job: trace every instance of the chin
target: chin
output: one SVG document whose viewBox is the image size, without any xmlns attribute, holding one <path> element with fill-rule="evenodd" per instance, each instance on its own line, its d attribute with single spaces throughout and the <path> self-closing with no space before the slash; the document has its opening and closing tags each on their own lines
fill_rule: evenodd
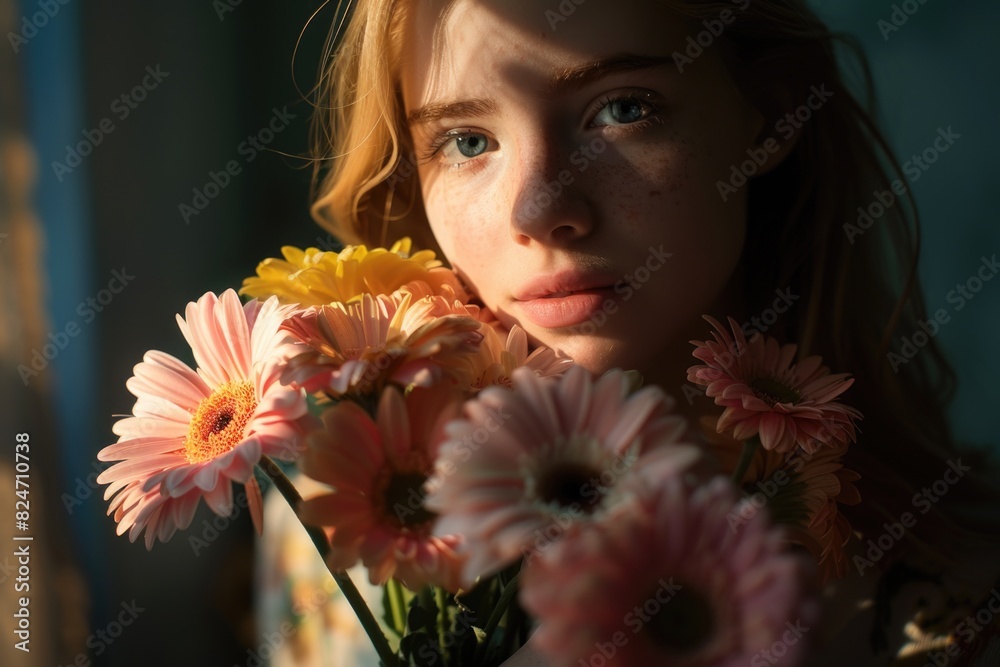
<svg viewBox="0 0 1000 667">
<path fill-rule="evenodd" d="M 624 341 L 594 336 L 579 335 L 559 341 L 554 341 L 550 346 L 560 351 L 574 360 L 574 362 L 586 368 L 593 373 L 600 374 L 615 368 L 620 368 L 626 370 L 637 370 L 642 372 L 642 368 L 648 360 L 640 358 L 636 353 L 635 349 Z"/>
</svg>

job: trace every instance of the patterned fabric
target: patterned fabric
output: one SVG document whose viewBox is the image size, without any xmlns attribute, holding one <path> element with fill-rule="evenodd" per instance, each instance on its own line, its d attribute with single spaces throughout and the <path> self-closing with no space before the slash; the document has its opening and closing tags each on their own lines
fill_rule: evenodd
<svg viewBox="0 0 1000 667">
<path fill-rule="evenodd" d="M 272 489 L 265 495 L 264 518 L 265 531 L 258 545 L 256 577 L 258 635 L 264 638 L 281 636 L 284 640 L 267 642 L 270 667 L 378 667 L 379 661 L 364 630 L 318 554 L 315 547 L 283 497 Z M 382 616 L 381 587 L 369 585 L 365 569 L 359 566 L 348 572 L 377 618 Z M 328 490 L 324 485 L 297 474 L 290 477 L 303 497 L 307 498 Z M 258 654 L 266 659 L 266 653 L 258 649 Z"/>
</svg>

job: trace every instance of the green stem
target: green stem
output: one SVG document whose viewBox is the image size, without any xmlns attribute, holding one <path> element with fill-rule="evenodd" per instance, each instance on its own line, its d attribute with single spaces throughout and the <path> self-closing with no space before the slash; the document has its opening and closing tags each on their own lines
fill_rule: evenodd
<svg viewBox="0 0 1000 667">
<path fill-rule="evenodd" d="M 445 645 L 446 627 L 448 624 L 448 602 L 445 590 L 439 587 L 435 587 L 436 601 L 439 611 L 438 634 L 439 644 L 441 651 L 441 655 L 446 655 L 447 651 Z"/>
<path fill-rule="evenodd" d="M 738 488 L 742 488 L 744 476 L 751 463 L 753 458 L 761 444 L 758 436 L 756 435 L 744 442 L 741 456 L 732 477 L 732 481 Z"/>
<path fill-rule="evenodd" d="M 401 638 L 405 635 L 406 623 L 405 610 L 406 606 L 401 584 L 394 579 L 390 579 L 386 584 L 394 629 Z"/>
<path fill-rule="evenodd" d="M 475 665 L 481 665 L 489 645 L 492 640 L 492 636 L 514 597 L 517 591 L 520 572 L 517 572 L 505 586 L 497 603 L 490 616 L 484 629 L 484 638 L 482 643 L 477 646 L 475 661 Z"/>
<path fill-rule="evenodd" d="M 327 566 L 333 577 L 357 616 L 385 667 L 400 667 L 398 658 L 391 648 L 383 632 L 360 592 L 345 571 L 335 571 Z M 273 460 L 264 455 L 258 465 L 261 469 L 273 482 L 298 517 L 299 509 L 302 499 L 298 491 Z M 330 549 L 329 543 L 324 532 L 318 527 L 302 524 L 325 563 Z"/>
</svg>

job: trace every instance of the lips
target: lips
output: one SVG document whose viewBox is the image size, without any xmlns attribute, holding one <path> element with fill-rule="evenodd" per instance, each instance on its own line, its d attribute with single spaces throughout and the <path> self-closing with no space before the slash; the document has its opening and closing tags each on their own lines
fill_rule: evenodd
<svg viewBox="0 0 1000 667">
<path fill-rule="evenodd" d="M 605 302 L 614 298 L 614 277 L 602 274 L 566 271 L 541 276 L 529 282 L 515 293 L 516 306 L 527 319 L 537 325 L 546 328 L 561 328 L 574 326 L 585 322 L 604 306 Z"/>
</svg>

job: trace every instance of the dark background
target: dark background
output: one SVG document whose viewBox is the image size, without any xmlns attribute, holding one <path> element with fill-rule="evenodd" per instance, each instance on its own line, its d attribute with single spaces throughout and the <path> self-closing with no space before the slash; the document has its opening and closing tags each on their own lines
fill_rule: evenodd
<svg viewBox="0 0 1000 667">
<path fill-rule="evenodd" d="M 173 316 L 206 291 L 238 286 L 261 258 L 277 255 L 282 244 L 313 245 L 327 236 L 308 217 L 310 166 L 304 158 L 310 109 L 295 86 L 311 89 L 333 8 L 327 7 L 306 27 L 321 2 L 209 2 L 139 3 L 69 0 L 17 51 L 6 36 L 41 9 L 38 2 L 0 2 L 3 136 L 27 136 L 38 160 L 30 202 L 36 233 L 12 223 L 0 239 L 5 307 L 2 460 L 10 461 L 14 432 L 32 433 L 33 520 L 40 526 L 33 579 L 38 584 L 34 654 L 7 663 L 9 612 L 4 608 L 2 664 L 71 664 L 91 633 L 107 626 L 132 599 L 146 611 L 93 662 L 99 665 L 245 665 L 247 647 L 261 643 L 253 623 L 250 579 L 253 537 L 245 511 L 196 557 L 184 532 L 150 551 L 116 536 L 99 488 L 85 498 L 98 449 L 116 440 L 110 430 L 116 415 L 129 412 L 134 400 L 124 383 L 146 350 L 159 349 L 190 359 Z M 855 34 L 869 50 L 880 95 L 880 119 L 903 160 L 931 145 L 939 128 L 952 127 L 962 138 L 912 185 L 924 220 L 925 246 L 920 268 L 930 311 L 946 306 L 946 293 L 975 273 L 981 258 L 1000 251 L 1000 233 L 995 212 L 998 90 L 995 68 L 1000 7 L 986 0 L 952 3 L 930 0 L 885 40 L 877 21 L 891 17 L 893 3 L 868 0 L 815 2 L 830 24 Z M 1000 283 L 988 284 L 938 335 L 958 368 L 962 384 L 952 411 L 957 432 L 966 441 L 995 445 L 998 358 L 994 341 L 1000 318 Z M 72 321 L 82 329 L 44 371 L 24 384 L 13 369 L 30 361 L 32 349 Z M 187 224 L 179 209 L 232 159 L 242 170 Z M 107 117 L 115 127 L 71 173 L 56 174 L 52 166 Z M 296 116 L 251 163 L 239 145 L 269 124 L 275 108 Z M 109 284 L 113 270 L 136 276 L 90 322 L 77 309 Z M 170 74 L 122 119 L 115 100 L 141 82 L 149 66 Z M 213 516 L 203 507 L 193 523 L 196 529 Z M 12 180 L 15 168 L 0 162 L 0 177 Z M 1 505 L 5 532 L 9 514 L 6 497 Z M 293 51 L 301 33 L 302 41 L 293 73 Z"/>
</svg>

